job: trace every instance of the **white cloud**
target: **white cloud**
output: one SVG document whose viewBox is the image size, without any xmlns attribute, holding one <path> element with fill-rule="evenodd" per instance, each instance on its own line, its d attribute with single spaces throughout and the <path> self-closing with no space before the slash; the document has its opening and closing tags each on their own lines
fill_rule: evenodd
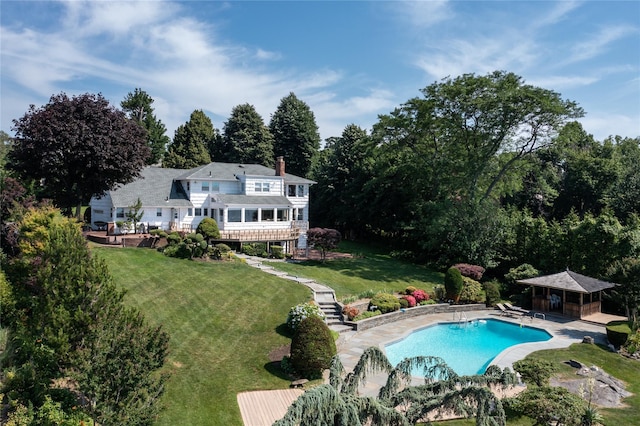
<svg viewBox="0 0 640 426">
<path fill-rule="evenodd" d="M 582 123 L 583 127 L 588 133 L 593 134 L 596 140 L 602 141 L 609 136 L 619 135 L 625 137 L 640 137 L 640 121 L 627 115 L 617 114 L 612 114 L 602 111 L 598 111 L 597 114 L 589 114 L 578 120 Z"/>
<path fill-rule="evenodd" d="M 447 0 L 432 0 L 428 1 L 404 1 L 392 2 L 387 5 L 392 7 L 395 14 L 402 20 L 408 23 L 417 29 L 430 27 L 436 24 L 449 19 L 453 18 L 453 13 Z"/>
<path fill-rule="evenodd" d="M 630 26 L 614 26 L 603 28 L 592 38 L 580 43 L 577 43 L 572 49 L 572 53 L 570 56 L 564 63 L 568 64 L 586 60 L 597 56 L 603 53 L 610 44 L 622 38 L 638 33 L 638 29 Z"/>
<path fill-rule="evenodd" d="M 590 76 L 548 76 L 527 80 L 527 84 L 558 91 L 559 90 L 584 86 L 587 86 L 599 81 L 599 77 Z"/>
<path fill-rule="evenodd" d="M 532 21 L 532 28 L 539 29 L 545 26 L 556 24 L 566 19 L 568 14 L 581 6 L 582 2 L 576 1 L 564 1 L 564 0 L 555 3 L 554 7 L 545 15 L 539 16 Z"/>
</svg>

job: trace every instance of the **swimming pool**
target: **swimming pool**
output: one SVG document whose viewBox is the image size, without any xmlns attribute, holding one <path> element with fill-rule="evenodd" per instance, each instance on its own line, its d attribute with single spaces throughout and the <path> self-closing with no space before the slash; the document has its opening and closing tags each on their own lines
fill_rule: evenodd
<svg viewBox="0 0 640 426">
<path fill-rule="evenodd" d="M 443 358 L 450 367 L 459 375 L 469 375 L 482 374 L 497 355 L 505 349 L 514 345 L 530 342 L 540 342 L 548 340 L 552 337 L 549 333 L 543 330 L 493 319 L 487 319 L 456 323 L 441 323 L 423 328 L 413 332 L 403 339 L 384 346 L 387 356 L 392 365 L 396 365 L 405 358 L 417 356 L 437 356 Z"/>
</svg>

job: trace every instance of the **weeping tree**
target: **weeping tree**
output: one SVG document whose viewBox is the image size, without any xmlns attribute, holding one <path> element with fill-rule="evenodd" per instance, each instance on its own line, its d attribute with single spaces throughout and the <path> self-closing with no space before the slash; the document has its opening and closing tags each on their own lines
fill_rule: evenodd
<svg viewBox="0 0 640 426">
<path fill-rule="evenodd" d="M 506 425 L 506 416 L 501 402 L 489 389 L 490 385 L 510 386 L 516 383 L 516 375 L 508 369 L 503 370 L 491 365 L 483 375 L 469 376 L 459 376 L 439 357 L 420 356 L 405 359 L 394 368 L 380 349 L 372 347 L 364 351 L 352 372 L 346 374 L 338 356 L 334 357 L 330 371 L 329 384 L 321 385 L 307 391 L 292 404 L 285 416 L 273 425 L 280 426 L 325 424 L 330 425 L 412 425 L 420 421 L 425 423 L 427 415 L 447 411 L 466 417 L 476 417 L 476 425 Z M 386 373 L 388 379 L 376 397 L 362 395 L 357 391 L 370 374 Z M 424 385 L 411 386 L 412 376 L 419 370 L 424 378 Z"/>
</svg>

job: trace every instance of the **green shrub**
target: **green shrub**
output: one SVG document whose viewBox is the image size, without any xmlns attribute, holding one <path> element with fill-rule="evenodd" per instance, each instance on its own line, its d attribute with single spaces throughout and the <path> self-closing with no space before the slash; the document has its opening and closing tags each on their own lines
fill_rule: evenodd
<svg viewBox="0 0 640 426">
<path fill-rule="evenodd" d="M 611 321 L 606 326 L 607 337 L 610 343 L 617 347 L 624 346 L 627 342 L 631 333 L 631 327 L 627 321 Z"/>
<path fill-rule="evenodd" d="M 431 299 L 438 300 L 444 300 L 446 296 L 446 291 L 443 285 L 436 285 L 434 288 L 433 293 Z"/>
<path fill-rule="evenodd" d="M 519 373 L 526 384 L 534 384 L 538 386 L 545 386 L 547 385 L 552 374 L 556 371 L 556 367 L 552 362 L 544 360 L 525 358 L 525 359 L 517 361 L 513 364 L 513 369 Z"/>
<path fill-rule="evenodd" d="M 559 387 L 530 387 L 516 397 L 505 400 L 505 408 L 516 413 L 532 418 L 536 421 L 535 425 L 554 425 L 577 426 L 581 424 L 581 418 L 584 413 L 587 406 L 586 402 L 577 395 L 570 393 L 566 388 Z"/>
<path fill-rule="evenodd" d="M 400 308 L 408 308 L 409 306 L 409 301 L 407 299 L 403 298 L 399 298 L 398 300 L 400 304 Z"/>
<path fill-rule="evenodd" d="M 284 259 L 285 256 L 284 253 L 283 247 L 279 245 L 272 245 L 271 248 L 271 255 L 273 258 L 280 259 Z"/>
<path fill-rule="evenodd" d="M 330 367 L 332 359 L 337 353 L 335 342 L 328 327 L 322 319 L 316 316 L 311 316 L 301 321 L 292 339 L 291 348 L 291 363 L 296 372 L 302 376 L 309 379 L 316 379 L 321 378 L 324 370 Z"/>
<path fill-rule="evenodd" d="M 464 284 L 463 278 L 460 272 L 457 268 L 451 267 L 446 272 L 444 278 L 444 284 L 446 292 L 446 297 L 457 302 L 459 300 L 461 291 L 462 291 Z"/>
<path fill-rule="evenodd" d="M 357 322 L 358 321 L 376 316 L 380 315 L 383 313 L 381 311 L 377 310 L 373 311 L 366 311 L 359 314 L 355 317 L 354 317 L 353 321 Z"/>
<path fill-rule="evenodd" d="M 437 304 L 437 302 L 433 299 L 427 299 L 429 300 L 424 300 L 418 303 L 420 305 L 426 305 Z"/>
<path fill-rule="evenodd" d="M 377 293 L 376 291 L 372 289 L 368 289 L 358 294 L 358 298 L 361 299 L 369 299 L 373 297 Z"/>
<path fill-rule="evenodd" d="M 631 354 L 635 354 L 640 348 L 640 330 L 639 330 L 632 334 L 631 334 L 629 338 L 626 343 L 626 350 Z"/>
<path fill-rule="evenodd" d="M 318 317 L 323 320 L 325 319 L 325 315 L 319 307 L 313 302 L 306 302 L 308 303 L 299 304 L 291 308 L 288 314 L 286 322 L 287 325 L 291 331 L 296 331 L 297 328 L 302 321 L 303 320 L 309 317 L 314 316 Z"/>
<path fill-rule="evenodd" d="M 182 238 L 178 232 L 174 231 L 167 236 L 167 240 L 169 245 L 179 244 L 182 240 Z"/>
<path fill-rule="evenodd" d="M 217 243 L 219 244 L 215 244 L 215 247 L 219 249 L 222 254 L 227 253 L 233 250 L 226 244 L 222 243 Z"/>
<path fill-rule="evenodd" d="M 215 219 L 209 217 L 205 217 L 199 224 L 196 230 L 196 232 L 204 236 L 207 240 L 212 239 L 219 239 L 220 235 L 219 228 Z"/>
<path fill-rule="evenodd" d="M 386 293 L 379 293 L 372 297 L 369 305 L 370 307 L 374 306 L 384 314 L 385 313 L 396 311 L 400 309 L 400 303 L 399 299 L 392 294 Z"/>
<path fill-rule="evenodd" d="M 408 286 L 407 288 L 406 286 L 405 293 L 407 295 L 412 295 L 415 290 L 416 292 L 417 288 L 414 286 Z"/>
<path fill-rule="evenodd" d="M 490 307 L 493 306 L 501 300 L 500 289 L 500 283 L 494 280 L 484 283 L 484 289 L 486 297 L 486 305 Z"/>
<path fill-rule="evenodd" d="M 462 277 L 464 285 L 460 295 L 459 299 L 466 302 L 482 302 L 484 298 L 482 291 L 482 284 L 474 279 L 467 277 Z"/>
</svg>

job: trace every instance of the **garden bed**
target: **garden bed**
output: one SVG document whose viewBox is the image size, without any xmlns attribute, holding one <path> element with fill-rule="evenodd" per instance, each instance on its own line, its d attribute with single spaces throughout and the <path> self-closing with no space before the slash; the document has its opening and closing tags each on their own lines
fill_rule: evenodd
<svg viewBox="0 0 640 426">
<path fill-rule="evenodd" d="M 493 308 L 487 308 L 484 303 L 477 304 L 455 305 L 451 305 L 447 303 L 434 304 L 422 305 L 411 308 L 404 308 L 400 310 L 357 321 L 345 321 L 344 324 L 350 326 L 356 331 L 362 331 L 385 324 L 395 322 L 401 320 L 424 315 L 443 313 L 453 313 L 484 310 L 493 310 Z"/>
</svg>

